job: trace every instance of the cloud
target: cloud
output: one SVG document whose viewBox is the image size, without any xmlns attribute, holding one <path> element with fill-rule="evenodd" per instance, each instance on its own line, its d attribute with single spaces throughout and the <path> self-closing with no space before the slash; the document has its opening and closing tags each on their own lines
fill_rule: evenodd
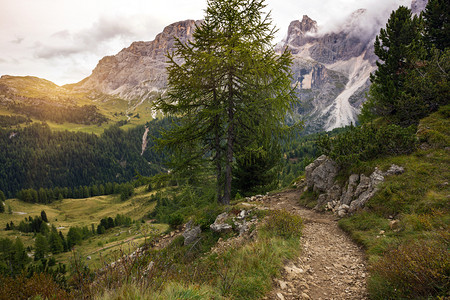
<svg viewBox="0 0 450 300">
<path fill-rule="evenodd" d="M 70 32 L 68 31 L 70 30 L 63 30 L 52 34 L 51 36 L 52 38 L 69 39 L 71 36 Z"/>
<path fill-rule="evenodd" d="M 398 0 L 394 1 L 390 0 L 384 0 L 370 1 L 364 0 L 358 2 L 359 7 L 353 6 L 353 11 L 348 12 L 325 23 L 319 25 L 319 30 L 318 35 L 321 35 L 333 32 L 339 32 L 343 31 L 347 33 L 351 36 L 359 38 L 360 40 L 367 41 L 372 40 L 379 32 L 380 28 L 384 27 L 388 20 L 390 13 L 401 5 L 409 6 L 409 0 Z"/>
<path fill-rule="evenodd" d="M 91 27 L 83 29 L 73 33 L 68 30 L 59 31 L 52 34 L 47 41 L 41 41 L 35 48 L 35 58 L 50 59 L 56 57 L 67 57 L 75 54 L 88 53 L 96 53 L 106 45 L 117 40 L 132 40 L 140 36 L 140 31 L 139 26 L 128 17 L 100 17 Z"/>
<path fill-rule="evenodd" d="M 11 43 L 16 44 L 21 44 L 24 39 L 23 37 L 17 37 L 17 38 L 11 41 Z"/>
</svg>

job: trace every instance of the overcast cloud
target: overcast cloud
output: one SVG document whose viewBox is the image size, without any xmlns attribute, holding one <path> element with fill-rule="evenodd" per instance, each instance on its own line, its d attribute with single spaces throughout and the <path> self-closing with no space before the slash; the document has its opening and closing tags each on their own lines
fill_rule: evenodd
<svg viewBox="0 0 450 300">
<path fill-rule="evenodd" d="M 135 41 L 141 40 L 150 41 L 169 24 L 181 20 L 202 18 L 206 7 L 206 0 L 81 0 L 0 0 L 0 75 L 6 74 L 19 76 L 30 75 L 47 79 L 59 84 L 78 82 L 89 75 L 98 62 L 103 56 L 115 54 Z M 289 23 L 306 15 L 317 21 L 322 33 L 332 31 L 343 26 L 346 19 L 351 13 L 360 8 L 368 9 L 367 15 L 355 21 L 362 25 L 363 30 L 353 33 L 364 37 L 375 34 L 386 22 L 391 11 L 401 5 L 409 6 L 412 0 L 324 0 L 320 1 L 300 0 L 266 0 L 267 10 L 271 10 L 274 24 L 279 30 L 276 42 L 280 41 L 285 36 Z"/>
</svg>

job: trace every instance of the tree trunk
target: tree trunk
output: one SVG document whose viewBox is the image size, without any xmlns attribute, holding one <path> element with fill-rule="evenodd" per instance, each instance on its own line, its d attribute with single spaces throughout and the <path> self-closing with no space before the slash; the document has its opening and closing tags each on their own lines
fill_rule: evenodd
<svg viewBox="0 0 450 300">
<path fill-rule="evenodd" d="M 220 128 L 219 130 L 220 122 L 220 116 L 216 115 L 214 122 L 215 122 L 215 147 L 216 155 L 215 159 L 216 163 L 216 169 L 217 175 L 216 173 L 217 196 L 217 200 L 220 204 L 221 203 L 222 195 L 222 191 L 223 191 L 221 183 L 222 173 L 222 161 L 221 163 L 222 151 L 220 145 Z M 214 102 L 215 102 L 218 107 L 219 104 L 217 98 L 216 90 L 213 91 Z"/>
<path fill-rule="evenodd" d="M 231 198 L 232 171 L 232 166 L 233 158 L 235 133 L 234 124 L 234 105 L 233 80 L 233 76 L 231 71 L 228 80 L 228 121 L 227 140 L 226 159 L 225 182 L 224 191 L 224 195 L 221 202 L 224 205 L 229 205 Z"/>
</svg>

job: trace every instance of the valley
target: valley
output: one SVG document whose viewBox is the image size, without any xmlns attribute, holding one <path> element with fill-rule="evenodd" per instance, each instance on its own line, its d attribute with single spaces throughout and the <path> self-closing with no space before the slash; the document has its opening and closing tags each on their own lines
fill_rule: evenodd
<svg viewBox="0 0 450 300">
<path fill-rule="evenodd" d="M 50 225 L 54 226 L 66 237 L 70 227 L 83 227 L 87 226 L 90 230 L 92 225 L 96 230 L 101 219 L 115 216 L 120 213 L 138 222 L 131 225 L 110 229 L 104 234 L 92 236 L 75 247 L 76 254 L 91 258 L 89 264 L 91 268 L 96 269 L 102 267 L 102 263 L 110 261 L 122 251 L 129 253 L 144 243 L 145 239 L 150 239 L 168 230 L 168 225 L 145 223 L 140 222 L 155 208 L 156 202 L 148 202 L 152 192 L 147 192 L 145 186 L 135 189 L 135 195 L 125 202 L 120 200 L 120 195 L 100 196 L 82 199 L 65 199 L 56 201 L 51 204 L 29 204 L 13 198 L 4 202 L 7 208 L 11 207 L 12 214 L 0 214 L 0 223 L 2 227 L 0 231 L 0 238 L 20 238 L 26 247 L 34 247 L 35 234 L 16 231 L 4 231 L 4 224 L 12 222 L 17 226 L 24 218 L 40 216 L 41 211 L 45 211 Z M 74 255 L 71 251 L 51 256 L 59 262 L 69 264 Z"/>
<path fill-rule="evenodd" d="M 0 299 L 312 299 L 446 299 L 450 297 L 450 185 L 450 113 L 449 98 L 450 50 L 448 24 L 450 4 L 441 0 L 412 0 L 409 6 L 375 3 L 322 25 L 306 15 L 289 23 L 284 39 L 275 42 L 276 30 L 265 0 L 209 0 L 202 20 L 171 21 L 150 41 L 127 40 L 138 23 L 100 20 L 91 30 L 76 34 L 67 30 L 56 32 L 49 39 L 65 43 L 63 48 L 36 43 L 35 62 L 94 53 L 107 44 L 126 39 L 126 46 L 100 59 L 90 75 L 78 82 L 60 86 L 39 77 L 1 75 L 0 84 Z M 70 40 L 81 44 L 70 50 Z M 21 38 L 9 43 L 21 47 Z M 0 65 L 7 64 L 8 58 L 0 58 Z M 143 31 L 148 23 L 138 25 Z"/>
</svg>

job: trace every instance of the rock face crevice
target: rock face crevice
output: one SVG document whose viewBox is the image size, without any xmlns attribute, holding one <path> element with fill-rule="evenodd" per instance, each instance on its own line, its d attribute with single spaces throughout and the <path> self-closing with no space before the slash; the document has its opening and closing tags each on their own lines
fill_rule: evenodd
<svg viewBox="0 0 450 300">
<path fill-rule="evenodd" d="M 340 183 L 336 180 L 339 170 L 338 165 L 331 159 L 324 155 L 322 155 L 305 168 L 306 184 L 308 189 L 313 191 L 319 194 L 315 208 L 317 210 L 330 210 L 340 217 L 353 213 L 359 209 L 363 209 L 366 204 L 375 194 L 378 190 L 378 185 L 384 181 L 386 176 L 402 174 L 405 168 L 392 164 L 388 171 L 384 172 L 377 168 L 368 176 L 364 174 L 351 174 L 345 184 Z"/>
</svg>

